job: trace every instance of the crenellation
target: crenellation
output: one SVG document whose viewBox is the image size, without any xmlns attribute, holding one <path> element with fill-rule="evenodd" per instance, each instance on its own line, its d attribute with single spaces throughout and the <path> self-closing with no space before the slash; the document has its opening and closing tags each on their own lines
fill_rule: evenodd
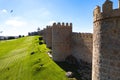
<svg viewBox="0 0 120 80">
<path fill-rule="evenodd" d="M 57 27 L 61 27 L 61 23 L 59 21 L 57 24 Z"/>
<path fill-rule="evenodd" d="M 46 26 L 47 29 L 51 27 L 50 26 Z"/>
<path fill-rule="evenodd" d="M 97 5 L 95 9 L 94 8 L 94 13 L 97 14 L 101 13 L 101 7 Z"/>
<path fill-rule="evenodd" d="M 93 12 L 94 20 L 94 22 L 99 21 L 100 21 L 110 18 L 119 18 L 120 16 L 120 8 L 114 9 L 113 8 L 113 2 L 109 0 L 105 0 L 107 1 L 103 4 L 102 8 L 102 12 L 99 6 L 96 7 Z"/>
<path fill-rule="evenodd" d="M 58 24 L 55 23 L 53 23 L 53 27 L 54 27 Z"/>
<path fill-rule="evenodd" d="M 72 23 L 70 23 L 70 27 L 72 27 Z"/>
<path fill-rule="evenodd" d="M 67 28 L 69 25 L 67 22 L 66 24 Z"/>
<path fill-rule="evenodd" d="M 54 27 L 54 29 L 59 29 L 57 28 L 65 29 L 69 29 L 67 30 L 72 29 L 72 23 L 68 24 L 68 23 L 61 22 L 63 23 L 57 22 L 59 23 L 54 23 L 52 27 Z"/>
<path fill-rule="evenodd" d="M 113 10 L 113 2 L 109 0 L 106 0 L 104 4 L 102 5 L 102 9 L 103 13 L 109 15 Z"/>
<path fill-rule="evenodd" d="M 77 36 L 75 37 L 87 38 L 92 38 L 92 33 L 73 33 L 73 35 Z"/>
<path fill-rule="evenodd" d="M 65 26 L 65 24 L 66 23 L 62 22 L 62 26 Z"/>
</svg>

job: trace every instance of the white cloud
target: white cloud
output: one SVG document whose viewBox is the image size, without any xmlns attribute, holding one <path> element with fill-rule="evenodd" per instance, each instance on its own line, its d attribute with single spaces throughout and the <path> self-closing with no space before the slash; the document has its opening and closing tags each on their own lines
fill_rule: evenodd
<svg viewBox="0 0 120 80">
<path fill-rule="evenodd" d="M 15 27 L 22 27 L 27 25 L 27 23 L 23 21 L 17 20 L 16 20 L 12 19 L 14 20 L 10 19 L 12 20 L 8 20 L 4 23 L 7 25 Z"/>
<path fill-rule="evenodd" d="M 3 10 L 0 10 L 0 13 L 7 13 L 9 12 L 5 9 L 1 9 Z"/>
</svg>

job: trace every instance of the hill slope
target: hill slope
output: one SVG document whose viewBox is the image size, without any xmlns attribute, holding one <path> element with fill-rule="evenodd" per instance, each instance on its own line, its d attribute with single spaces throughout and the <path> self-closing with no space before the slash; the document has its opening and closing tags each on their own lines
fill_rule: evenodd
<svg viewBox="0 0 120 80">
<path fill-rule="evenodd" d="M 46 53 L 47 53 L 48 49 L 47 49 L 45 44 L 39 45 L 39 41 L 37 36 L 36 38 L 35 36 L 33 37 L 26 37 L 13 40 L 4 41 L 0 41 L 0 80 L 68 80 L 65 75 L 65 71 L 63 70 L 52 61 Z"/>
</svg>

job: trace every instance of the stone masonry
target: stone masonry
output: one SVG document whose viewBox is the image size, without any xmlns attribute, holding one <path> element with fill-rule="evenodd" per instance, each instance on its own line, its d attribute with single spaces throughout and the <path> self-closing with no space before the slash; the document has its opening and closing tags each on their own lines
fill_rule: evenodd
<svg viewBox="0 0 120 80">
<path fill-rule="evenodd" d="M 93 42 L 93 54 L 92 71 L 92 80 L 120 80 L 120 5 L 118 9 L 113 9 L 113 2 L 109 0 L 106 0 L 102 7 L 102 13 L 100 8 L 98 5 L 94 11 L 94 25 Z M 120 2 L 120 0 L 119 0 L 119 4 Z"/>
<path fill-rule="evenodd" d="M 66 24 L 62 23 L 63 24 L 57 23 L 59 24 L 54 23 L 52 29 L 52 44 L 53 56 L 53 60 L 58 61 L 65 61 L 66 57 L 70 55 L 71 55 L 71 41 L 72 29 L 72 25 L 70 22 L 70 26 L 67 22 Z"/>
<path fill-rule="evenodd" d="M 72 54 L 77 60 L 81 60 L 80 59 L 86 62 L 91 63 L 92 63 L 92 43 L 93 45 L 92 33 L 72 33 Z"/>
<path fill-rule="evenodd" d="M 84 61 L 90 63 L 92 63 L 92 33 L 78 33 L 72 32 L 72 23 L 68 24 L 69 23 L 55 23 L 51 26 L 47 26 L 44 30 L 41 31 L 41 35 L 42 34 L 46 44 L 47 44 L 47 47 L 51 47 L 52 49 L 52 53 L 54 54 L 52 54 L 54 62 L 55 61 L 65 61 L 67 58 L 68 57 L 72 55 L 73 56 L 77 59 L 78 63 L 81 59 Z"/>
</svg>

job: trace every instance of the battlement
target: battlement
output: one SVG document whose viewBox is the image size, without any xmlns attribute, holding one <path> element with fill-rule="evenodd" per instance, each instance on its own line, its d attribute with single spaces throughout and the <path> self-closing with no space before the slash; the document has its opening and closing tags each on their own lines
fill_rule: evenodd
<svg viewBox="0 0 120 80">
<path fill-rule="evenodd" d="M 46 26 L 46 29 L 52 29 L 52 26 Z"/>
<path fill-rule="evenodd" d="M 102 5 L 102 9 L 101 11 L 101 7 L 97 6 L 94 10 L 93 14 L 94 18 L 94 22 L 106 19 L 110 19 L 113 18 L 111 19 L 116 18 L 120 17 L 120 0 L 119 1 L 119 7 L 117 9 L 113 9 L 113 2 L 109 0 L 106 0 L 104 4 Z"/>
<path fill-rule="evenodd" d="M 53 23 L 53 26 L 51 27 L 58 28 L 72 28 L 72 23 L 63 23 L 65 22 L 61 23 L 59 22 L 57 23 Z"/>
<path fill-rule="evenodd" d="M 93 35 L 92 33 L 73 33 L 73 36 L 77 38 L 84 38 L 88 39 L 88 38 L 92 39 Z"/>
</svg>

